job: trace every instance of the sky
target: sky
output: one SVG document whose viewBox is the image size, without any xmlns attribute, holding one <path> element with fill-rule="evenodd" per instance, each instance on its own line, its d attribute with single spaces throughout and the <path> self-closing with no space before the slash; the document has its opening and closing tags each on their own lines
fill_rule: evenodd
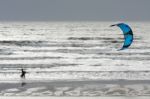
<svg viewBox="0 0 150 99">
<path fill-rule="evenodd" d="M 0 21 L 150 21 L 150 0 L 0 0 Z"/>
</svg>

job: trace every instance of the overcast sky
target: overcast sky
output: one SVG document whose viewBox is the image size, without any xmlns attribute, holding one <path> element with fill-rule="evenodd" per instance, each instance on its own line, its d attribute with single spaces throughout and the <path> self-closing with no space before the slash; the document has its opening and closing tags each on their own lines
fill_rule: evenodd
<svg viewBox="0 0 150 99">
<path fill-rule="evenodd" d="M 0 21 L 150 21 L 150 0 L 0 0 Z"/>
</svg>

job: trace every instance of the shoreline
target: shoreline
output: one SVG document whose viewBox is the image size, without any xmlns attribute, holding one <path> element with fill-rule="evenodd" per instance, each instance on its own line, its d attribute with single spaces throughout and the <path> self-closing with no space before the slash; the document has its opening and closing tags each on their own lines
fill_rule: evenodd
<svg viewBox="0 0 150 99">
<path fill-rule="evenodd" d="M 146 84 L 150 83 L 150 80 L 131 80 L 121 79 L 107 80 L 69 80 L 71 79 L 67 80 L 68 79 L 62 80 L 31 80 L 22 79 L 18 80 L 0 80 L 0 84 L 3 83 L 18 83 L 22 82 L 29 83 L 93 83 L 108 84 L 125 84 L 123 83 L 132 84 Z"/>
</svg>

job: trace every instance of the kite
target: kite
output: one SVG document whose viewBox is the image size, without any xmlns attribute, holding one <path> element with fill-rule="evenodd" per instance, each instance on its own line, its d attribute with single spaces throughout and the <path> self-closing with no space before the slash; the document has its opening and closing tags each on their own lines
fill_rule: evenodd
<svg viewBox="0 0 150 99">
<path fill-rule="evenodd" d="M 124 39 L 124 43 L 121 49 L 119 50 L 123 50 L 126 49 L 132 44 L 133 40 L 133 34 L 132 30 L 127 24 L 123 23 L 119 23 L 117 24 L 111 25 L 111 27 L 116 26 L 117 26 L 123 31 Z"/>
</svg>

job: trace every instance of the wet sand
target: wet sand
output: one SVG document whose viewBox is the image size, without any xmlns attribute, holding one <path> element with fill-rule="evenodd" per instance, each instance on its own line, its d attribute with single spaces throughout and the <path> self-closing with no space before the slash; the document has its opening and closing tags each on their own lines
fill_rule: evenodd
<svg viewBox="0 0 150 99">
<path fill-rule="evenodd" d="M 150 97 L 0 97 L 2 99 L 149 99 Z"/>
<path fill-rule="evenodd" d="M 116 80 L 112 81 L 108 80 L 107 81 L 103 80 L 98 81 L 98 80 L 96 81 L 23 81 L 11 83 L 10 82 L 6 82 L 0 83 L 0 96 L 64 96 L 62 97 L 72 96 L 79 97 L 79 96 L 83 97 L 88 96 L 86 97 L 103 96 L 150 96 L 150 84 L 149 86 L 150 81 L 148 80 L 125 80 Z"/>
</svg>

